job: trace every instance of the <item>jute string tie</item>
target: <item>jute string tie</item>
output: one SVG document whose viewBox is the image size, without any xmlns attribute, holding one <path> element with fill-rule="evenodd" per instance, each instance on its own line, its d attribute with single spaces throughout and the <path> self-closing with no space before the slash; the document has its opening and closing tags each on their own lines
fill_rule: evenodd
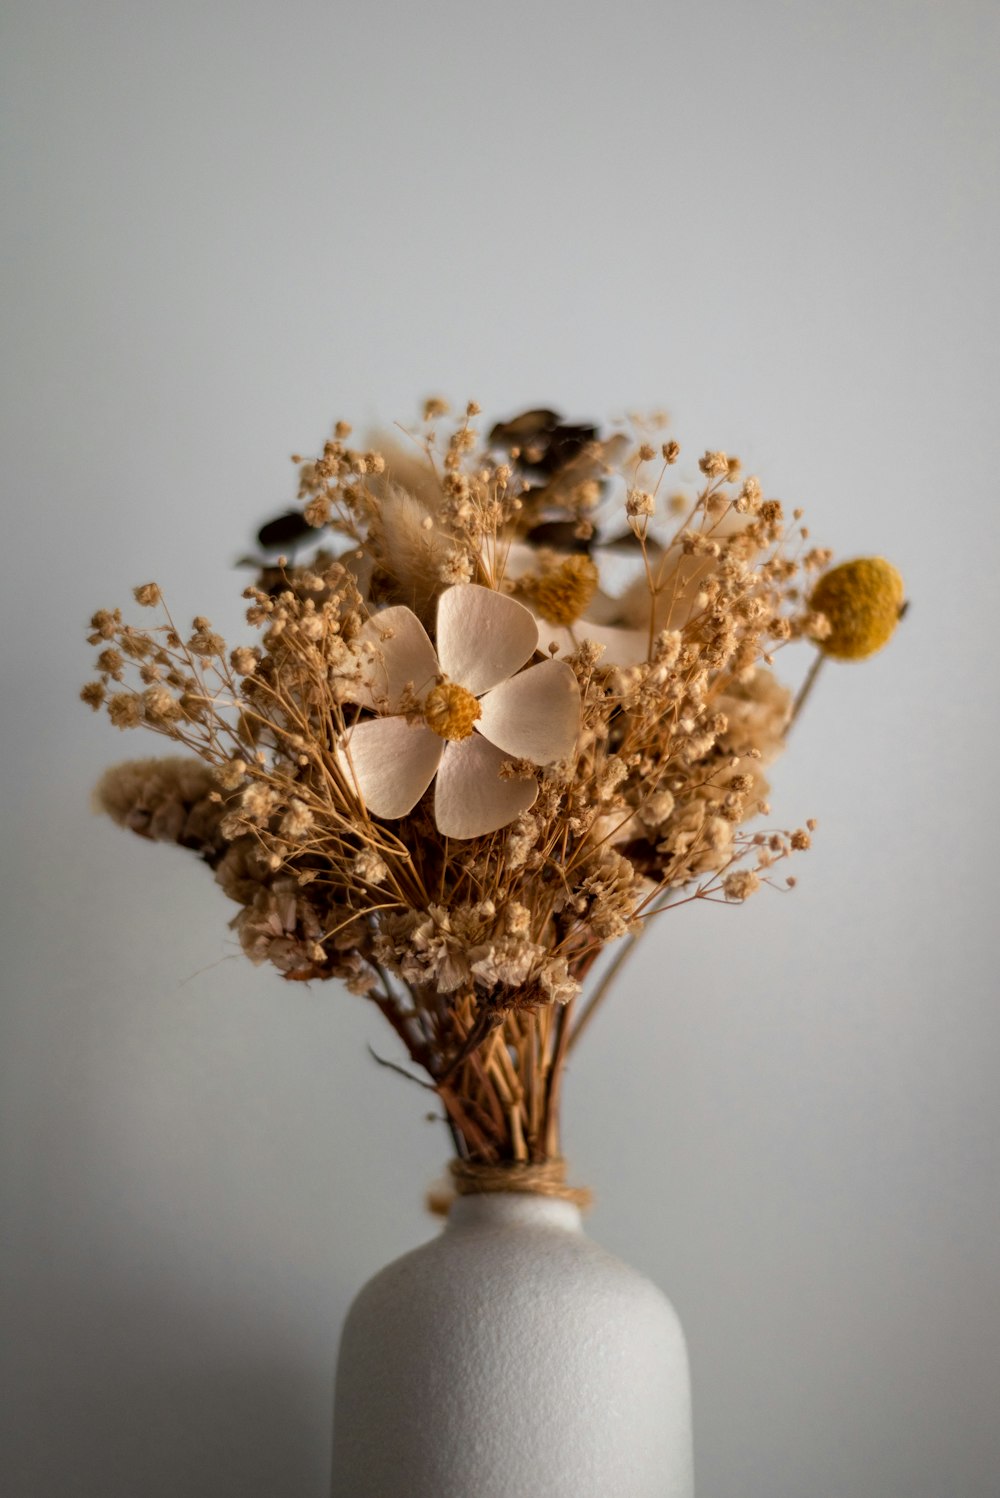
<svg viewBox="0 0 1000 1498">
<path fill-rule="evenodd" d="M 455 1196 L 502 1193 L 520 1193 L 538 1195 L 565 1201 L 586 1211 L 592 1204 L 593 1196 L 589 1188 L 568 1186 L 566 1161 L 560 1156 L 541 1162 L 511 1162 L 488 1164 L 453 1159 L 449 1166 L 450 1179 L 449 1188 L 428 1193 L 428 1207 L 436 1215 L 447 1215 Z"/>
</svg>

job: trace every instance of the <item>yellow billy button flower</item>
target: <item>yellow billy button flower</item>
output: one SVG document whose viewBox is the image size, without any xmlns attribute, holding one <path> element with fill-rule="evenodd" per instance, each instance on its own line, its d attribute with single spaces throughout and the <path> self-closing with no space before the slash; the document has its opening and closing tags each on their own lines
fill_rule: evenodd
<svg viewBox="0 0 1000 1498">
<path fill-rule="evenodd" d="M 899 572 L 885 558 L 857 558 L 832 568 L 819 579 L 810 597 L 810 607 L 825 616 L 830 626 L 830 633 L 817 644 L 824 655 L 843 660 L 861 660 L 880 650 L 890 639 L 902 614 L 904 605 L 904 584 Z"/>
</svg>

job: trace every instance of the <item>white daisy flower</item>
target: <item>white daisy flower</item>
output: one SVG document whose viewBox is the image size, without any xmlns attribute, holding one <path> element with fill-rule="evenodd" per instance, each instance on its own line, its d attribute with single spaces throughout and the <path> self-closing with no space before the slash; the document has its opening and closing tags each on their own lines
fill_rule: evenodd
<svg viewBox="0 0 1000 1498">
<path fill-rule="evenodd" d="M 538 647 L 538 627 L 528 610 L 511 598 L 473 583 L 444 589 L 438 601 L 435 648 L 415 614 L 405 606 L 390 606 L 371 618 L 362 629 L 361 644 L 368 647 L 365 684 L 353 690 L 353 699 L 382 715 L 355 724 L 345 736 L 340 752 L 341 763 L 371 814 L 392 820 L 407 815 L 435 778 L 434 815 L 439 830 L 446 836 L 464 840 L 498 830 L 532 805 L 538 793 L 535 779 L 499 776 L 502 762 L 520 758 L 544 766 L 571 754 L 580 725 L 580 695 L 575 675 L 566 663 L 550 660 L 521 670 Z M 409 722 L 401 710 L 415 697 L 423 720 Z"/>
</svg>

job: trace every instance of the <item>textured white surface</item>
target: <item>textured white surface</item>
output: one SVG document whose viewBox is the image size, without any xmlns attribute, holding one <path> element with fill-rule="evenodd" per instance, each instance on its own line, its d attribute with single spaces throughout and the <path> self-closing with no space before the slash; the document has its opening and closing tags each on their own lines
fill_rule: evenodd
<svg viewBox="0 0 1000 1498">
<path fill-rule="evenodd" d="M 684 1338 L 673 1308 L 656 1286 L 602 1249 L 583 1232 L 578 1209 L 566 1203 L 524 1195 L 461 1198 L 454 1206 L 442 1235 L 384 1268 L 358 1295 L 345 1323 L 336 1385 L 333 1498 L 690 1498 L 692 1488 L 690 1389 Z"/>
</svg>

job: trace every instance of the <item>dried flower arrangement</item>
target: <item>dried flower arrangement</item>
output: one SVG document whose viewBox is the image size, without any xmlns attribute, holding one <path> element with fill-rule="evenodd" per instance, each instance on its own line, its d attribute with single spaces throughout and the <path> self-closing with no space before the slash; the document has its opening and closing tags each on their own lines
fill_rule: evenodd
<svg viewBox="0 0 1000 1498">
<path fill-rule="evenodd" d="M 429 401 L 410 448 L 355 449 L 342 422 L 317 458 L 299 464 L 299 508 L 262 528 L 261 546 L 307 553 L 260 561 L 246 616 L 260 642 L 229 649 L 202 616 L 182 635 L 152 582 L 134 590 L 137 604 L 162 610 L 164 623 L 144 630 L 103 609 L 90 622 L 99 675 L 80 695 L 120 728 L 146 727 L 188 750 L 187 756 L 130 762 L 108 771 L 97 790 L 99 805 L 123 827 L 195 850 L 240 909 L 232 922 L 246 955 L 295 981 L 336 978 L 380 1008 L 442 1106 L 454 1142 L 456 1189 L 534 1189 L 566 1195 L 558 1126 L 562 1070 L 629 948 L 653 913 L 695 900 L 742 902 L 810 841 L 811 824 L 790 833 L 749 829 L 768 809 L 765 770 L 782 749 L 797 706 L 772 669 L 776 654 L 794 640 L 812 641 L 817 657 L 860 658 L 885 644 L 903 610 L 902 581 L 888 562 L 871 558 L 830 569 L 831 553 L 809 544 L 807 530 L 722 451 L 704 453 L 696 493 L 673 493 L 668 481 L 679 445 L 652 437 L 658 423 L 633 420 L 608 436 L 540 410 L 494 426 L 484 443 L 472 428 L 477 405 L 439 439 L 444 403 Z M 594 966 L 606 944 L 625 939 L 601 977 Z"/>
</svg>

